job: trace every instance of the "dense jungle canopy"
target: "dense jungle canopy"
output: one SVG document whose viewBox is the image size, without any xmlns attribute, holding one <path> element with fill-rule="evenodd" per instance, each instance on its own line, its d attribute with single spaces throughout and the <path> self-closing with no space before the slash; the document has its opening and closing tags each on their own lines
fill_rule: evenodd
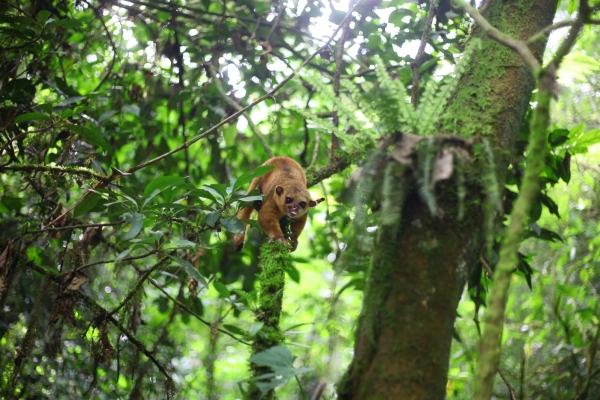
<svg viewBox="0 0 600 400">
<path fill-rule="evenodd" d="M 0 398 L 394 399 L 600 399 L 600 183 L 600 0 L 349 0 L 259 0 L 3 0 L 0 5 Z M 297 238 L 288 230 L 293 218 L 279 221 L 290 242 L 299 241 L 297 250 L 267 239 L 256 222 L 237 219 L 240 208 L 250 205 L 262 210 L 276 194 L 246 193 L 251 181 L 269 172 L 260 165 L 273 156 L 289 156 L 303 167 L 312 199 L 325 199 L 310 210 L 305 230 Z M 232 237 L 243 232 L 243 221 L 251 224 L 244 249 L 236 253 Z"/>
</svg>

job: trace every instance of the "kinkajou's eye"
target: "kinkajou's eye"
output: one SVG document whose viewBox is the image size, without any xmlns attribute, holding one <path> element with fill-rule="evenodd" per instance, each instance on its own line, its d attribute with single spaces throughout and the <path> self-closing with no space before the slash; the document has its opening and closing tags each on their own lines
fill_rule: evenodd
<svg viewBox="0 0 600 400">
<path fill-rule="evenodd" d="M 291 204 L 293 202 L 292 198 L 288 197 L 287 196 L 285 200 L 286 204 Z"/>
<path fill-rule="evenodd" d="M 306 202 L 300 202 L 299 204 L 301 208 L 305 208 L 306 206 Z"/>
</svg>

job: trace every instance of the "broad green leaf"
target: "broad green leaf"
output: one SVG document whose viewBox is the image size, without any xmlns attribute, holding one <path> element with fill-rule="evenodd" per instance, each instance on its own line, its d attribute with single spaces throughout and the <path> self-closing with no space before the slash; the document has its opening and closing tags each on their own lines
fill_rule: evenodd
<svg viewBox="0 0 600 400">
<path fill-rule="evenodd" d="M 569 134 L 569 139 L 566 144 L 573 144 L 578 140 L 580 135 L 584 132 L 585 128 L 585 124 L 583 123 L 579 123 L 581 124 L 576 125 L 570 129 Z"/>
<path fill-rule="evenodd" d="M 234 325 L 226 324 L 221 325 L 228 331 L 235 334 L 243 336 L 245 333 L 243 330 L 238 327 Z"/>
<path fill-rule="evenodd" d="M 283 346 L 275 346 L 256 354 L 250 358 L 251 362 L 259 366 L 269 367 L 275 372 L 282 368 L 290 368 L 292 365 L 293 358 L 291 353 L 287 347 Z"/>
<path fill-rule="evenodd" d="M 291 280 L 297 283 L 300 283 L 300 275 L 299 271 L 295 266 L 291 265 L 289 267 L 284 270 L 286 271 Z"/>
<path fill-rule="evenodd" d="M 197 269 L 192 266 L 189 262 L 176 256 L 170 255 L 168 256 L 175 261 L 184 268 L 186 272 L 200 284 L 204 287 L 208 286 L 206 279 L 201 275 Z"/>
<path fill-rule="evenodd" d="M 226 285 L 221 282 L 217 281 L 216 280 L 213 284 L 214 287 L 222 298 L 228 298 L 231 296 L 231 292 L 229 290 Z"/>
<path fill-rule="evenodd" d="M 263 196 L 262 195 L 258 195 L 256 196 L 244 196 L 236 199 L 237 201 L 247 203 L 252 203 L 256 201 L 261 201 L 263 200 Z"/>
<path fill-rule="evenodd" d="M 140 112 L 140 108 L 138 106 L 134 105 L 125 105 L 121 107 L 122 112 L 132 114 L 136 116 L 139 116 Z"/>
<path fill-rule="evenodd" d="M 586 132 L 582 135 L 579 138 L 576 142 L 576 146 L 583 146 L 588 147 L 595 144 L 600 143 L 600 129 L 593 129 L 587 132 Z"/>
<path fill-rule="evenodd" d="M 73 18 L 65 18 L 55 22 L 55 25 L 58 26 L 69 29 L 73 29 L 82 26 L 82 22 L 80 20 Z"/>
<path fill-rule="evenodd" d="M 132 249 L 131 248 L 125 250 L 120 253 L 119 254 L 115 259 L 115 263 L 120 261 L 124 259 L 126 257 L 131 253 Z"/>
<path fill-rule="evenodd" d="M 162 176 L 157 178 L 150 181 L 146 186 L 144 190 L 144 196 L 146 197 L 152 194 L 156 190 L 162 191 L 167 188 L 179 185 L 185 183 L 185 178 L 178 176 Z"/>
<path fill-rule="evenodd" d="M 221 215 L 222 214 L 218 211 L 215 211 L 208 213 L 205 218 L 205 223 L 211 227 L 215 227 L 215 225 Z"/>
<path fill-rule="evenodd" d="M 243 224 L 237 217 L 233 216 L 229 216 L 224 218 L 221 220 L 221 225 L 227 230 L 233 233 L 240 234 L 244 232 L 244 228 Z"/>
<path fill-rule="evenodd" d="M 101 115 L 98 120 L 99 123 L 101 123 L 109 119 L 113 116 L 119 112 L 115 110 L 110 110 L 101 114 Z"/>
<path fill-rule="evenodd" d="M 256 177 L 262 176 L 276 167 L 271 165 L 261 166 L 245 173 L 238 177 L 233 188 L 234 192 Z"/>
<path fill-rule="evenodd" d="M 248 335 L 251 337 L 255 336 L 259 331 L 263 328 L 264 324 L 263 322 L 254 322 L 250 327 L 248 331 Z"/>
<path fill-rule="evenodd" d="M 403 8 L 396 8 L 396 9 L 392 11 L 389 17 L 388 22 L 398 27 L 405 25 L 407 24 L 402 21 L 402 19 L 406 17 L 410 17 L 411 19 L 416 16 L 415 15 L 413 11 Z"/>
<path fill-rule="evenodd" d="M 86 126 L 74 125 L 67 125 L 66 128 L 76 133 L 82 137 L 84 141 L 90 144 L 94 145 L 98 147 L 102 147 L 105 151 L 109 151 L 109 147 L 104 138 L 100 134 L 98 130 Z"/>
<path fill-rule="evenodd" d="M 27 121 L 38 120 L 45 120 L 50 118 L 50 116 L 46 114 L 33 112 L 32 113 L 28 113 L 22 114 L 16 117 L 14 120 L 15 123 L 19 123 Z"/>
<path fill-rule="evenodd" d="M 76 206 L 74 210 L 73 216 L 78 217 L 89 212 L 94 208 L 101 198 L 100 194 L 93 193 Z"/>
<path fill-rule="evenodd" d="M 204 187 L 204 189 L 212 193 L 217 199 L 221 198 L 221 203 L 228 197 L 227 194 L 227 185 L 223 184 L 212 184 Z"/>
<path fill-rule="evenodd" d="M 51 14 L 50 11 L 46 10 L 42 10 L 38 12 L 37 16 L 40 22 L 44 23 L 47 21 Z"/>
<path fill-rule="evenodd" d="M 72 96 L 59 103 L 59 106 L 63 107 L 64 106 L 81 101 L 82 100 L 86 99 L 86 97 L 84 96 Z"/>
<path fill-rule="evenodd" d="M 217 200 L 214 195 L 210 192 L 206 190 L 202 189 L 195 189 L 197 190 L 193 190 L 188 194 L 191 196 L 207 199 L 213 201 L 213 202 L 217 202 Z"/>
<path fill-rule="evenodd" d="M 122 236 L 122 240 L 126 241 L 134 238 L 141 230 L 143 226 L 144 215 L 139 213 L 133 213 L 125 215 L 125 221 L 131 223 L 131 229 Z"/>
<path fill-rule="evenodd" d="M 191 241 L 183 239 L 172 239 L 170 242 L 174 247 L 179 248 L 184 248 L 189 247 L 194 248 L 198 245 L 197 244 Z"/>
</svg>

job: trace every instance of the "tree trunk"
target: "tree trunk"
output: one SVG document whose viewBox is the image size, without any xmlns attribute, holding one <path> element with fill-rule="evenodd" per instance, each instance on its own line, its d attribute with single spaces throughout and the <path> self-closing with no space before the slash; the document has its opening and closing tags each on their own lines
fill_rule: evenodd
<svg viewBox="0 0 600 400">
<path fill-rule="evenodd" d="M 376 243 L 356 338 L 354 359 L 337 389 L 341 399 L 440 399 L 445 397 L 450 350 L 457 307 L 465 282 L 474 269 L 485 239 L 483 227 L 484 214 L 481 206 L 485 201 L 481 192 L 482 178 L 476 176 L 468 186 L 465 217 L 458 221 L 456 184 L 451 181 L 437 186 L 436 193 L 443 216 L 433 216 L 413 187 L 404 189 L 407 193 L 399 225 L 381 226 Z M 481 29 L 476 28 L 472 36 L 482 38 L 482 48 L 470 64 L 470 68 L 463 77 L 453 101 L 441 118 L 440 132 L 469 137 L 477 134 L 486 136 L 494 145 L 496 153 L 497 180 L 502 184 L 535 82 L 534 78 L 517 54 L 485 37 Z M 526 39 L 552 23 L 557 4 L 556 0 L 507 0 L 493 2 L 485 15 L 492 25 L 517 39 Z M 539 59 L 543 53 L 545 41 L 531 47 Z M 398 185 L 406 185 L 406 180 L 399 179 Z"/>
</svg>

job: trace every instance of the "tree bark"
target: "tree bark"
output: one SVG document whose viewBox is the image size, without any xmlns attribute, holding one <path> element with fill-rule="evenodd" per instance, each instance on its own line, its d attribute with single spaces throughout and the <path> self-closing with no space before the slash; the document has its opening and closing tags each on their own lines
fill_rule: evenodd
<svg viewBox="0 0 600 400">
<path fill-rule="evenodd" d="M 485 238 L 483 227 L 484 214 L 481 206 L 485 201 L 480 189 L 482 182 L 474 169 L 475 178 L 470 180 L 465 216 L 460 222 L 457 217 L 456 184 L 451 181 L 437 186 L 438 205 L 444 212 L 442 216 L 433 216 L 414 189 L 409 187 L 400 223 L 394 226 L 381 226 L 376 242 L 356 338 L 354 359 L 337 389 L 341 399 L 440 399 L 446 396 L 447 373 L 456 311 L 465 282 L 476 266 Z M 534 78 L 515 52 L 485 37 L 481 29 L 475 28 L 472 36 L 482 39 L 482 48 L 470 64 L 470 68 L 462 78 L 452 103 L 442 115 L 439 131 L 468 137 L 480 134 L 490 139 L 498 156 L 495 161 L 501 188 L 535 82 Z M 556 0 L 507 0 L 492 2 L 485 16 L 492 25 L 517 39 L 526 39 L 552 23 L 557 4 Z M 541 58 L 546 42 L 531 47 L 537 57 Z M 399 180 L 398 184 L 406 185 L 406 180 Z"/>
</svg>

